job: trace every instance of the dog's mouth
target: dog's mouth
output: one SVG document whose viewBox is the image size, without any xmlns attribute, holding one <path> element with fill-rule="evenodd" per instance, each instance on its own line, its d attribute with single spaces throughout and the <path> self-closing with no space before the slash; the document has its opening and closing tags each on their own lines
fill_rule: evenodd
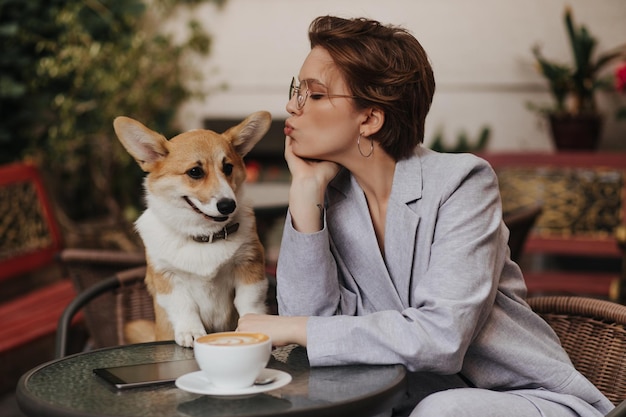
<svg viewBox="0 0 626 417">
<path fill-rule="evenodd" d="M 190 205 L 193 210 L 199 214 L 210 220 L 218 222 L 222 222 L 226 221 L 230 217 L 226 216 L 221 216 L 217 217 L 208 215 L 202 211 L 195 205 L 193 203 L 187 196 L 183 196 L 183 199 Z"/>
</svg>

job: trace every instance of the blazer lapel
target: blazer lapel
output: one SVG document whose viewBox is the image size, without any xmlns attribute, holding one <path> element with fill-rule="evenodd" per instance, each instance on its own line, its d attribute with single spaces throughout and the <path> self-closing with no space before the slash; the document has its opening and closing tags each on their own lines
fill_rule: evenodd
<svg viewBox="0 0 626 417">
<path fill-rule="evenodd" d="M 417 233 L 420 217 L 415 210 L 415 203 L 422 197 L 422 181 L 421 164 L 418 156 L 407 160 L 402 160 L 397 163 L 391 195 L 388 202 L 385 235 L 385 248 L 386 264 L 397 292 L 405 308 L 409 306 L 411 294 L 411 282 L 413 271 L 413 264 L 415 256 L 417 237 Z"/>
<path fill-rule="evenodd" d="M 351 286 L 361 294 L 363 310 L 370 311 L 396 309 L 401 308 L 401 303 L 396 293 L 379 250 L 364 195 L 362 190 L 348 171 L 342 171 L 341 177 L 333 180 L 333 188 L 329 194 L 327 223 L 333 239 L 331 243 L 337 252 L 337 263 L 347 281 L 346 285 Z"/>
</svg>

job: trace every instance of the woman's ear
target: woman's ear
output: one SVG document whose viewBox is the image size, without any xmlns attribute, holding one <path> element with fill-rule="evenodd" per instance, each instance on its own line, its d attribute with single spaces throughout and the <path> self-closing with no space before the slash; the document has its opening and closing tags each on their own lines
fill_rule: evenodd
<svg viewBox="0 0 626 417">
<path fill-rule="evenodd" d="M 360 128 L 360 132 L 363 136 L 368 137 L 373 135 L 377 133 L 382 127 L 384 123 L 385 115 L 381 109 L 377 108 L 370 108 L 365 111 L 365 120 L 361 124 Z"/>
</svg>

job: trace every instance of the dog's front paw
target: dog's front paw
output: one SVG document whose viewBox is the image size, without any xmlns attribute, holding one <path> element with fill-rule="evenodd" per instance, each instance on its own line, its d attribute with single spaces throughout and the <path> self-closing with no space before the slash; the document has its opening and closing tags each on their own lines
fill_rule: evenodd
<svg viewBox="0 0 626 417">
<path fill-rule="evenodd" d="M 193 347 L 194 340 L 202 336 L 206 335 L 206 331 L 203 329 L 201 330 L 194 330 L 182 331 L 176 332 L 175 336 L 175 340 L 178 345 L 185 347 Z"/>
</svg>

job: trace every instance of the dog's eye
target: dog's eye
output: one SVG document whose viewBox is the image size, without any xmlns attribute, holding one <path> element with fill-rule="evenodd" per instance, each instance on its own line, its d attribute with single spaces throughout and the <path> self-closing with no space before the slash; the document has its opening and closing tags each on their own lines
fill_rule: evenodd
<svg viewBox="0 0 626 417">
<path fill-rule="evenodd" d="M 205 174 L 204 170 L 200 167 L 194 167 L 190 169 L 185 173 L 191 178 L 194 179 L 199 179 L 204 178 Z"/>
<path fill-rule="evenodd" d="M 223 166 L 223 172 L 228 176 L 230 176 L 232 173 L 234 165 L 230 163 L 224 163 Z"/>
</svg>

